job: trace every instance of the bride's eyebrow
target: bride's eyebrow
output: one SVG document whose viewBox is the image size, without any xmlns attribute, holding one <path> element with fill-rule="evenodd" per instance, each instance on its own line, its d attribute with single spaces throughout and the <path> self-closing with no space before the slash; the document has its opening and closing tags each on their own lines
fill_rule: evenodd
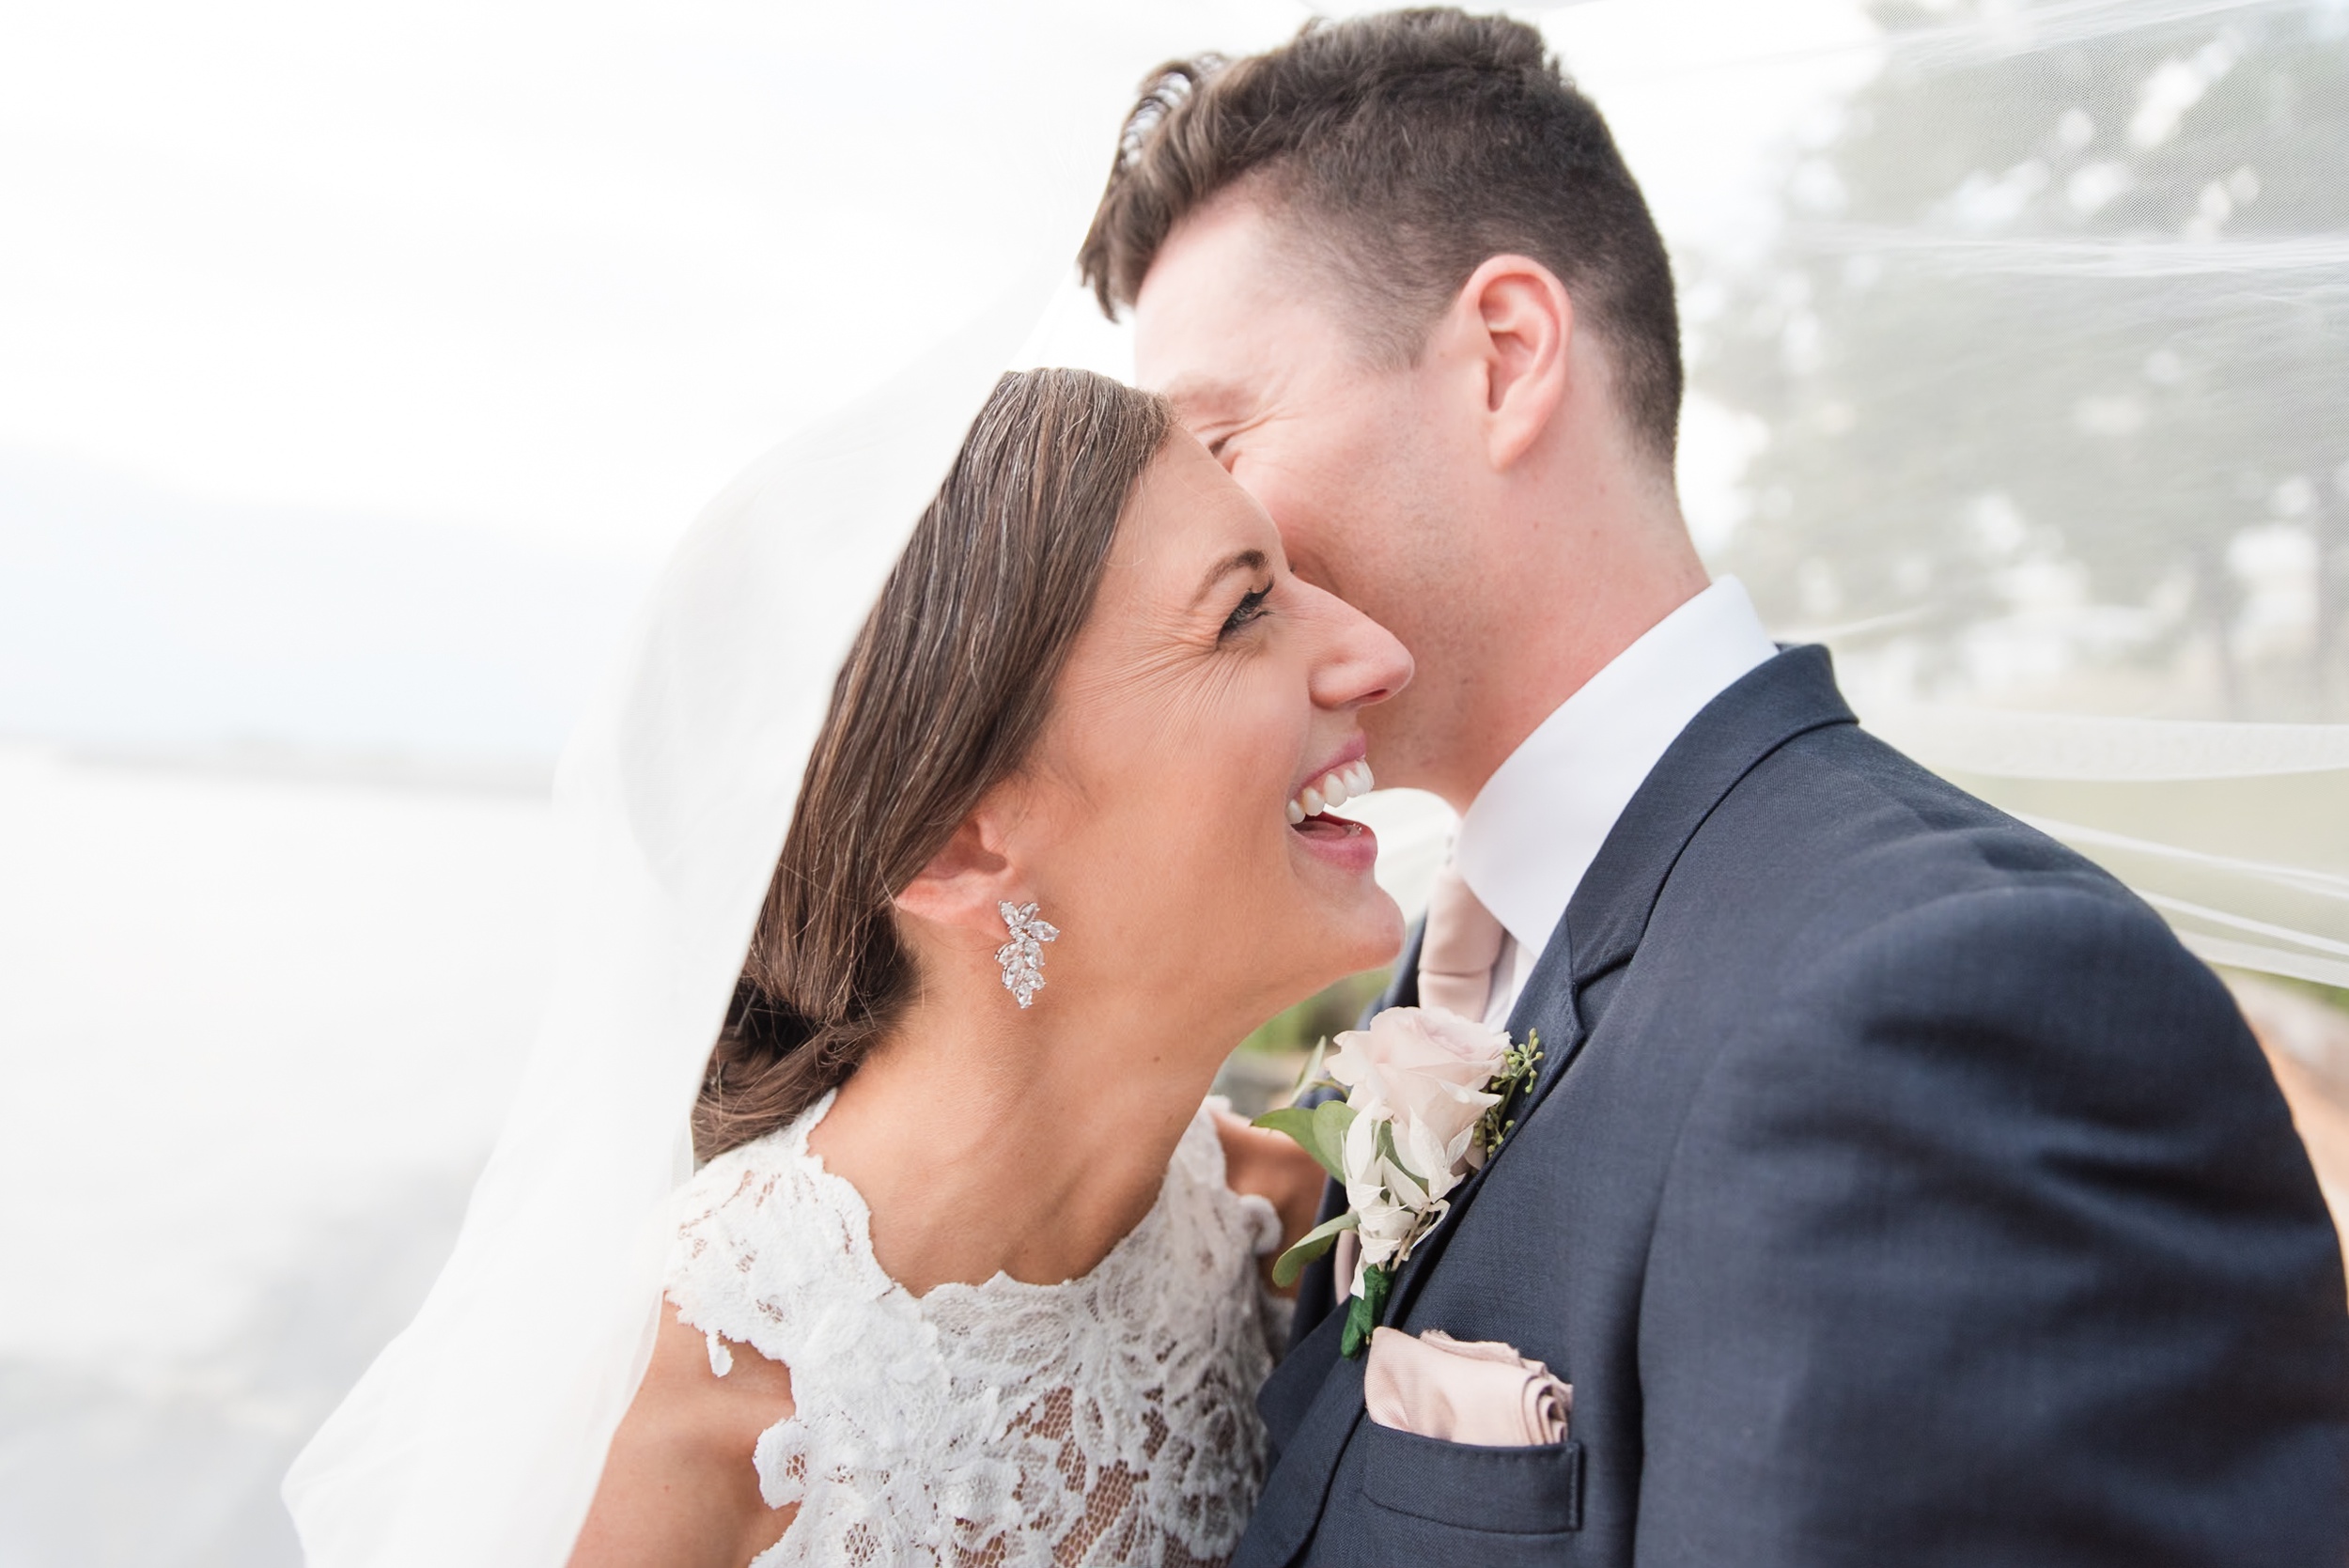
<svg viewBox="0 0 2349 1568">
<path fill-rule="evenodd" d="M 1224 578 L 1240 571 L 1254 575 L 1263 573 L 1269 564 L 1268 555 L 1261 550 L 1248 550 L 1224 558 L 1209 568 L 1194 597 L 1194 605 L 1206 598 Z"/>
</svg>

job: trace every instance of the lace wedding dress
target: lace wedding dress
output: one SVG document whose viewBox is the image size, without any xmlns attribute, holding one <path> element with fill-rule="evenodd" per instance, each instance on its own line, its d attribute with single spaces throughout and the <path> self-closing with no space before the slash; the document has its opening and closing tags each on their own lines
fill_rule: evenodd
<svg viewBox="0 0 2349 1568">
<path fill-rule="evenodd" d="M 1213 1123 L 1204 1110 L 1184 1134 L 1152 1211 L 1085 1277 L 1052 1286 L 1027 1284 L 1000 1274 L 981 1284 L 944 1283 L 917 1299 L 885 1274 L 873 1254 L 866 1204 L 849 1182 L 828 1172 L 806 1141 L 832 1102 L 829 1094 L 790 1126 L 713 1159 L 688 1183 L 666 1287 L 684 1322 L 708 1335 L 713 1372 L 731 1368 L 726 1341 L 744 1343 L 789 1367 L 796 1412 L 762 1435 L 753 1460 L 768 1504 L 800 1508 L 786 1535 L 753 1568 L 797 1564 L 1050 1566 L 1219 1563 L 1236 1546 L 1261 1483 L 1266 1443 L 1252 1402 L 1270 1365 L 1271 1307 L 1259 1288 L 1255 1258 L 1279 1245 L 1280 1222 L 1264 1198 L 1231 1192 Z"/>
</svg>

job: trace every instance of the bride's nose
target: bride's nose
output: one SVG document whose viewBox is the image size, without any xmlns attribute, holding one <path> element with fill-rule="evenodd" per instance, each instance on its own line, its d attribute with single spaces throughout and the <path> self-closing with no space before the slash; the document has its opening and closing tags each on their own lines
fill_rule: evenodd
<svg viewBox="0 0 2349 1568">
<path fill-rule="evenodd" d="M 1411 678 L 1414 666 L 1410 654 L 1387 629 L 1335 597 L 1315 590 L 1322 601 L 1328 634 L 1311 675 L 1311 694 L 1315 706 L 1330 709 L 1354 708 L 1383 701 L 1400 691 Z"/>
</svg>

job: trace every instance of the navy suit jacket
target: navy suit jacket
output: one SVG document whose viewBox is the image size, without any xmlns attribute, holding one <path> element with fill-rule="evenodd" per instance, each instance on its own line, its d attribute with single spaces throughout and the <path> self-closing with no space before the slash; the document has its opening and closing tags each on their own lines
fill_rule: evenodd
<svg viewBox="0 0 2349 1568">
<path fill-rule="evenodd" d="M 1821 649 L 1795 648 L 1760 666 L 1702 711 L 1661 759 L 1606 841 L 1515 1006 L 1512 1037 L 1538 1029 L 1548 1056 L 1508 1140 L 1397 1277 L 1387 1322 L 1512 1343 L 1574 1384 L 1570 1441 L 1548 1449 L 1480 1449 L 1395 1433 L 1363 1417 L 1361 1361 L 1341 1359 L 1328 1261 L 1306 1277 L 1293 1348 L 1259 1397 L 1278 1457 L 1235 1564 L 1560 1564 L 1691 1568 L 1881 1568 L 1887 1564 L 2326 1564 L 2349 1560 L 2349 1314 L 2336 1234 L 2273 1078 L 2226 991 L 2141 902 L 2081 858 L 1921 768 L 1856 727 Z M 1391 1001 L 1412 1001 L 1410 954 Z"/>
</svg>

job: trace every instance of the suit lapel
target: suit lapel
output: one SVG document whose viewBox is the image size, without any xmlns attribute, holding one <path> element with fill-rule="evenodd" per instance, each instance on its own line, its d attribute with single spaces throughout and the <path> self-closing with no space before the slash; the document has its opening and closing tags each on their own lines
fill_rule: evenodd
<svg viewBox="0 0 2349 1568">
<path fill-rule="evenodd" d="M 1591 985 L 1630 962 L 1674 862 L 1717 805 L 1757 763 L 1789 740 L 1814 728 L 1857 722 L 1836 688 L 1827 649 L 1807 646 L 1784 650 L 1735 683 L 1698 714 L 1658 761 L 1617 821 L 1581 881 L 1512 1012 L 1507 1031 L 1514 1041 L 1539 1030 L 1545 1056 L 1535 1079 L 1510 1113 L 1520 1126 L 1539 1110 L 1600 1021 L 1586 998 Z M 1400 1323 L 1480 1188 L 1511 1151 L 1506 1143 L 1455 1189 L 1443 1223 L 1418 1248 L 1397 1276 L 1386 1321 Z"/>
<path fill-rule="evenodd" d="M 1337 1353 L 1345 1314 L 1332 1312 L 1301 1343 L 1277 1371 L 1264 1392 L 1269 1397 L 1293 1366 L 1327 1368 L 1324 1377 L 1275 1463 L 1235 1562 L 1284 1565 L 1294 1560 L 1316 1529 L 1339 1460 L 1364 1411 L 1362 1359 L 1346 1359 Z"/>
<path fill-rule="evenodd" d="M 1699 713 L 1652 770 L 1610 834 L 1578 889 L 1562 926 L 1574 934 L 1577 984 L 1586 985 L 1631 959 L 1674 862 L 1714 809 L 1749 771 L 1786 742 L 1813 729 L 1858 722 L 1835 686 L 1829 656 L 1823 646 L 1790 647 L 1753 670 Z"/>
</svg>

